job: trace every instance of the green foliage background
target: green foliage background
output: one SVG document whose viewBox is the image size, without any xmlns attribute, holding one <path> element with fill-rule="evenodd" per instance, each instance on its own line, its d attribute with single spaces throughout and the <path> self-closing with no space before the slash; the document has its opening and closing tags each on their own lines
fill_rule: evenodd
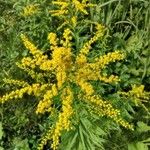
<svg viewBox="0 0 150 150">
<path fill-rule="evenodd" d="M 113 71 L 120 74 L 121 81 L 121 85 L 115 88 L 120 89 L 129 90 L 131 84 L 145 85 L 145 91 L 150 91 L 150 60 L 149 29 L 150 25 L 149 16 L 149 11 L 150 5 L 148 0 L 91 0 L 92 3 L 96 3 L 99 5 L 94 9 L 90 8 L 90 14 L 88 17 L 89 20 L 101 22 L 103 24 L 108 28 L 107 33 L 107 39 L 104 38 L 98 46 L 102 51 L 104 53 L 113 49 L 123 49 L 127 54 L 127 58 L 124 63 L 117 62 L 116 67 L 112 66 L 109 71 Z M 34 41 L 35 41 L 39 48 L 46 53 L 49 45 L 47 43 L 47 34 L 50 32 L 58 32 L 56 29 L 56 25 L 59 21 L 53 19 L 48 11 L 52 8 L 49 0 L 9 0 L 0 0 L 0 70 L 1 68 L 0 77 L 0 96 L 14 88 L 3 83 L 3 78 L 13 78 L 20 79 L 22 78 L 27 79 L 28 77 L 16 67 L 15 63 L 23 57 L 28 55 L 28 51 L 25 50 L 20 40 L 20 33 L 26 33 Z M 117 127 L 105 119 L 99 121 L 94 115 L 91 121 L 87 116 L 85 110 L 81 111 L 79 125 L 75 131 L 71 131 L 63 136 L 60 149 L 73 150 L 94 150 L 91 144 L 94 140 L 94 144 L 102 149 L 111 150 L 148 150 L 150 145 L 150 114 L 146 112 L 141 108 L 127 108 L 132 112 L 132 116 L 128 114 L 132 119 L 132 122 L 136 127 L 135 131 L 130 131 L 123 128 Z M 26 96 L 22 101 L 12 101 L 6 104 L 0 105 L 0 149 L 13 150 L 35 150 L 39 140 L 43 133 L 48 129 L 51 118 L 47 118 L 47 116 L 36 116 L 33 112 L 33 105 L 35 105 L 34 96 L 31 102 L 31 97 Z M 29 17 L 23 17 L 20 15 L 24 7 L 29 4 L 39 4 L 41 10 L 36 14 Z M 104 96 L 109 95 L 114 90 L 114 87 L 109 85 L 105 85 L 98 89 L 98 83 L 95 85 L 99 91 Z M 150 102 L 146 103 L 148 110 L 150 110 Z M 81 40 L 88 38 L 83 33 Z M 81 26 L 79 33 L 84 31 L 84 27 Z M 116 99 L 115 94 L 114 96 L 110 96 L 111 100 Z M 46 146 L 44 150 L 49 150 Z M 122 104 L 117 104 L 121 107 Z M 69 138 L 69 142 L 65 142 L 68 140 Z"/>
</svg>

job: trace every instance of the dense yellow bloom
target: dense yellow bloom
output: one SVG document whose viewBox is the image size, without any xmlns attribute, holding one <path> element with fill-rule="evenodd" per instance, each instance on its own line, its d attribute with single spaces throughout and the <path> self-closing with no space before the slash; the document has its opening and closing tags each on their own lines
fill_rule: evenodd
<svg viewBox="0 0 150 150">
<path fill-rule="evenodd" d="M 104 26 L 103 26 L 100 24 L 96 24 L 96 27 L 97 31 L 94 36 L 95 37 L 92 37 L 89 41 L 84 44 L 82 50 L 81 48 L 80 53 L 85 54 L 83 55 L 87 55 L 90 49 L 92 48 L 91 45 L 92 44 L 98 40 L 100 38 L 104 36 L 105 29 Z"/>
<path fill-rule="evenodd" d="M 37 13 L 39 9 L 38 5 L 36 4 L 33 5 L 33 4 L 29 5 L 26 5 L 28 6 L 24 7 L 22 15 L 25 17 L 30 16 Z"/>
<path fill-rule="evenodd" d="M 53 142 L 52 146 L 53 150 L 56 150 L 59 143 L 59 138 L 61 134 L 62 129 L 63 130 L 67 130 L 67 132 L 70 128 L 70 123 L 71 125 L 70 119 L 73 113 L 73 110 L 71 105 L 72 105 L 73 98 L 73 94 L 70 88 L 68 87 L 64 89 L 63 92 L 61 100 L 62 98 L 62 111 L 59 115 L 58 118 L 58 122 L 56 122 L 55 128 L 53 134 Z"/>
<path fill-rule="evenodd" d="M 83 54 L 79 54 L 76 59 L 76 64 L 80 65 L 80 66 L 85 64 L 86 62 L 87 64 L 87 57 Z"/>
<path fill-rule="evenodd" d="M 117 83 L 120 79 L 115 75 L 105 76 L 102 74 L 103 70 L 109 63 L 121 60 L 126 56 L 119 51 L 112 52 L 96 58 L 96 59 L 89 63 L 88 57 L 89 51 L 92 47 L 91 48 L 91 44 L 95 43 L 98 39 L 103 37 L 105 29 L 102 25 L 96 23 L 96 32 L 94 36 L 86 42 L 80 50 L 79 48 L 79 52 L 75 57 L 72 51 L 72 31 L 68 28 L 64 29 L 62 36 L 62 38 L 58 39 L 56 33 L 49 33 L 48 36 L 49 43 L 51 44 L 51 57 L 50 59 L 39 50 L 26 36 L 22 35 L 21 37 L 25 46 L 30 52 L 34 56 L 23 58 L 18 66 L 29 74 L 33 78 L 36 83 L 26 85 L 19 83 L 18 84 L 22 85 L 22 88 L 5 95 L 1 98 L 0 97 L 0 102 L 3 103 L 11 99 L 15 99 L 22 98 L 25 93 L 32 95 L 40 99 L 36 111 L 37 114 L 43 114 L 47 112 L 51 115 L 52 110 L 56 110 L 56 114 L 58 118 L 56 122 L 52 127 L 51 131 L 48 131 L 47 135 L 43 138 L 40 145 L 38 149 L 42 150 L 44 144 L 46 144 L 47 140 L 52 140 L 52 146 L 53 150 L 57 150 L 59 143 L 59 139 L 61 135 L 64 130 L 69 131 L 71 124 L 71 119 L 73 114 L 73 110 L 72 106 L 74 98 L 74 93 L 72 86 L 74 85 L 78 87 L 82 95 L 81 99 L 85 102 L 90 105 L 92 114 L 93 112 L 101 116 L 106 116 L 112 119 L 122 126 L 127 128 L 132 129 L 132 126 L 121 118 L 120 111 L 117 109 L 113 108 L 112 104 L 107 102 L 103 100 L 97 95 L 96 96 L 95 90 L 90 81 L 102 81 L 108 83 L 114 82 Z M 52 75 L 55 78 L 54 81 L 50 81 Z M 59 98 L 58 102 L 55 101 L 55 98 Z M 56 105 L 59 105 L 59 111 Z"/>
<path fill-rule="evenodd" d="M 53 48 L 57 47 L 58 42 L 57 35 L 54 33 L 49 33 L 48 35 L 48 39 L 51 45 L 52 45 L 51 48 L 51 49 L 55 49 Z"/>
<path fill-rule="evenodd" d="M 71 47 L 71 42 L 70 41 L 71 39 L 72 41 L 71 30 L 67 28 L 67 29 L 64 30 L 63 36 L 64 40 L 61 40 L 61 43 L 63 47 Z"/>
<path fill-rule="evenodd" d="M 10 79 L 4 79 L 3 81 L 8 84 L 17 85 L 15 86 L 25 87 L 29 85 L 27 82 L 18 80 Z"/>
<path fill-rule="evenodd" d="M 32 86 L 28 85 L 20 89 L 18 89 L 9 93 L 9 94 L 4 95 L 1 99 L 0 97 L 0 102 L 3 103 L 9 100 L 15 99 L 22 98 L 25 93 L 27 93 L 29 95 L 33 95 L 37 97 L 42 94 L 41 93 L 41 92 L 46 89 L 49 85 L 48 84 L 44 84 L 40 86 L 40 84 L 36 83 L 38 84 L 33 84 Z"/>
<path fill-rule="evenodd" d="M 89 61 L 89 55 L 93 44 L 104 37 L 105 31 L 105 27 L 98 23 L 93 23 L 96 30 L 91 38 L 83 44 L 83 46 L 79 49 L 81 43 L 79 38 L 79 46 L 74 45 L 73 41 L 76 40 L 75 28 L 78 27 L 77 21 L 79 20 L 78 16 L 82 14 L 84 15 L 88 15 L 88 8 L 96 5 L 90 3 L 89 0 L 55 0 L 51 2 L 56 6 L 57 10 L 51 10 L 50 12 L 52 16 L 58 16 L 64 21 L 57 29 L 57 30 L 65 28 L 60 39 L 57 34 L 52 32 L 48 34 L 48 39 L 50 46 L 50 58 L 36 47 L 25 35 L 21 35 L 21 38 L 26 49 L 28 49 L 31 54 L 31 56 L 23 58 L 20 63 L 17 63 L 17 66 L 27 72 L 32 78 L 32 84 L 29 84 L 23 81 L 15 80 L 4 80 L 8 83 L 18 85 L 19 89 L 13 91 L 1 97 L 0 98 L 1 103 L 7 102 L 9 100 L 22 98 L 26 94 L 35 96 L 38 101 L 36 110 L 36 114 L 43 114 L 46 112 L 51 116 L 55 115 L 55 119 L 53 124 L 41 141 L 37 150 L 43 150 L 44 147 L 49 139 L 53 150 L 57 150 L 60 142 L 59 140 L 64 130 L 65 131 L 70 131 L 72 123 L 71 120 L 74 114 L 74 104 L 78 105 L 81 101 L 89 107 L 90 113 L 93 113 L 101 117 L 105 116 L 111 119 L 120 125 L 128 129 L 133 129 L 133 126 L 122 118 L 120 110 L 114 107 L 109 100 L 101 98 L 98 94 L 92 81 L 99 81 L 107 83 L 118 83 L 120 80 L 118 76 L 103 74 L 104 70 L 111 63 L 125 59 L 125 55 L 120 51 L 109 52 L 102 56 L 98 56 L 96 59 Z M 144 86 L 139 87 L 133 86 L 133 89 L 127 93 L 123 92 L 120 94 L 127 96 L 131 96 L 137 99 L 148 99 L 148 93 L 144 91 Z M 38 11 L 37 5 L 28 5 L 24 10 L 23 16 L 28 16 L 34 14 Z M 77 47 L 73 48 L 73 46 Z"/>
<path fill-rule="evenodd" d="M 76 10 L 79 11 L 84 12 L 82 13 L 87 14 L 89 13 L 85 10 L 86 4 L 83 4 L 81 3 L 77 0 L 73 0 L 72 2 L 75 6 Z"/>
<path fill-rule="evenodd" d="M 89 3 L 90 4 L 86 4 L 86 1 L 79 2 L 81 1 L 77 0 L 60 0 L 62 1 L 56 0 L 58 1 L 52 1 L 53 4 L 58 6 L 59 7 L 61 8 L 57 10 L 52 10 L 48 12 L 52 13 L 52 16 L 57 16 L 69 14 L 70 9 L 73 10 L 75 10 L 75 12 L 80 12 L 84 14 L 88 14 L 87 10 L 86 9 L 86 8 L 96 6 L 96 5 Z"/>
<path fill-rule="evenodd" d="M 101 58 L 98 58 L 96 62 L 99 66 L 99 68 L 103 69 L 111 62 L 113 62 L 124 59 L 125 57 L 126 56 L 122 53 L 119 52 L 121 51 L 114 51 L 116 52 L 111 52 L 106 55 L 102 56 L 99 57 Z"/>
<path fill-rule="evenodd" d="M 84 96 L 85 100 L 89 103 L 92 103 L 92 107 L 90 109 L 91 112 L 94 113 L 99 114 L 101 116 L 107 116 L 111 118 L 119 124 L 125 127 L 126 128 L 133 129 L 133 126 L 131 125 L 127 122 L 123 120 L 120 116 L 120 111 L 118 109 L 114 109 L 112 105 L 106 101 L 102 100 L 98 95 L 93 95 L 95 96 Z"/>
<path fill-rule="evenodd" d="M 37 48 L 33 43 L 29 41 L 29 40 L 26 36 L 22 34 L 21 37 L 22 40 L 25 46 L 29 51 L 30 49 L 30 51 L 33 55 L 33 56 L 37 58 L 38 57 L 42 56 L 42 52 L 38 49 Z"/>
<path fill-rule="evenodd" d="M 41 101 L 39 103 L 37 107 L 36 113 L 39 114 L 37 113 L 41 113 L 44 114 L 47 110 L 47 112 L 51 112 L 52 108 L 51 104 L 52 106 L 52 98 L 58 94 L 58 91 L 56 85 L 54 85 L 56 84 L 52 85 L 51 90 L 47 90 L 45 94 L 44 95 L 44 99 Z"/>
<path fill-rule="evenodd" d="M 52 13 L 52 16 L 57 16 L 64 15 L 68 13 L 68 10 L 52 10 L 48 12 Z"/>
<path fill-rule="evenodd" d="M 91 84 L 83 80 L 79 80 L 77 83 L 81 88 L 84 92 L 85 91 L 86 94 L 88 95 L 92 95 L 94 92 L 93 88 Z"/>
</svg>

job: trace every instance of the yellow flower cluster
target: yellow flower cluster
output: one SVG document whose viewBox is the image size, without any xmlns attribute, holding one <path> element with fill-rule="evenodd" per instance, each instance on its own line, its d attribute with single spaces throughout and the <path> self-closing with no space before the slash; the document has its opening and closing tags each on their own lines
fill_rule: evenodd
<svg viewBox="0 0 150 150">
<path fill-rule="evenodd" d="M 92 48 L 91 45 L 92 44 L 98 40 L 100 38 L 104 36 L 105 28 L 105 27 L 100 24 L 97 24 L 96 22 L 96 27 L 97 31 L 94 36 L 95 37 L 92 37 L 89 41 L 85 43 L 83 47 L 80 51 L 80 54 L 87 55 L 90 49 Z"/>
<path fill-rule="evenodd" d="M 25 87 L 29 85 L 27 82 L 18 80 L 10 79 L 3 79 L 4 82 L 8 84 L 17 85 L 15 86 Z"/>
<path fill-rule="evenodd" d="M 120 115 L 120 111 L 118 109 L 114 109 L 112 105 L 106 101 L 102 100 L 98 95 L 93 95 L 95 96 L 84 96 L 85 102 L 86 100 L 89 104 L 90 102 L 90 106 L 92 103 L 92 107 L 90 109 L 91 113 L 95 113 L 101 116 L 107 116 L 111 118 L 116 122 L 126 128 L 133 129 L 133 126 L 131 125 L 127 122 L 122 119 Z"/>
<path fill-rule="evenodd" d="M 37 13 L 39 9 L 38 5 L 36 4 L 32 5 L 34 4 L 30 5 L 26 5 L 28 6 L 24 7 L 22 14 L 22 16 L 23 16 L 25 17 L 30 16 Z"/>
<path fill-rule="evenodd" d="M 39 145 L 38 150 L 43 150 L 44 146 L 48 140 L 52 140 L 52 144 L 51 146 L 53 150 L 58 149 L 59 143 L 59 139 L 63 131 L 67 131 L 71 129 L 71 119 L 74 113 L 73 107 L 73 103 L 76 95 L 72 86 L 79 87 L 80 93 L 82 97 L 78 99 L 83 101 L 88 104 L 92 113 L 95 113 L 100 116 L 106 116 L 112 119 L 117 123 L 126 128 L 133 129 L 133 126 L 121 118 L 121 114 L 119 110 L 114 108 L 108 101 L 104 100 L 98 95 L 96 95 L 95 90 L 90 81 L 102 81 L 108 83 L 115 82 L 116 84 L 119 80 L 119 78 L 113 75 L 107 76 L 103 76 L 102 71 L 108 65 L 112 62 L 120 61 L 126 56 L 119 51 L 112 52 L 96 58 L 93 62 L 88 62 L 88 54 L 94 43 L 104 36 L 105 32 L 105 28 L 102 24 L 94 23 L 96 30 L 95 34 L 88 41 L 84 43 L 82 48 L 77 50 L 79 52 L 76 56 L 72 51 L 72 35 L 75 30 L 70 27 L 76 28 L 78 19 L 78 14 L 88 14 L 87 9 L 86 8 L 96 6 L 88 2 L 90 0 L 56 0 L 51 2 L 58 7 L 58 10 L 50 10 L 52 16 L 62 16 L 63 19 L 65 19 L 64 23 L 58 28 L 60 29 L 63 25 L 70 24 L 69 28 L 65 28 L 61 38 L 59 39 L 57 38 L 57 34 L 52 32 L 48 34 L 48 40 L 50 44 L 51 55 L 50 59 L 39 50 L 25 35 L 21 35 L 21 38 L 26 49 L 28 49 L 32 56 L 23 58 L 20 64 L 18 62 L 17 66 L 25 71 L 33 78 L 35 82 L 31 85 L 25 82 L 17 80 L 6 80 L 7 83 L 14 84 L 20 86 L 21 88 L 17 90 L 11 92 L 7 94 L 0 98 L 0 102 L 3 103 L 9 100 L 15 99 L 22 98 L 25 93 L 29 95 L 34 95 L 39 101 L 38 106 L 37 104 L 36 114 L 43 114 L 47 111 L 51 117 L 54 109 L 57 120 L 55 123 L 47 133 L 45 137 L 43 137 L 41 142 Z M 133 90 L 128 93 L 124 93 L 124 95 L 133 95 L 139 98 L 147 99 L 147 93 L 144 93 L 143 86 L 139 87 L 141 88 L 133 87 Z M 24 16 L 27 16 L 37 12 L 38 7 L 31 5 L 24 8 Z M 55 78 L 54 81 L 50 81 L 51 74 Z M 66 17 L 63 15 L 69 15 Z M 70 10 L 73 11 L 71 14 Z M 55 100 L 56 97 L 57 103 Z M 44 83 L 49 82 L 46 84 Z"/>
<path fill-rule="evenodd" d="M 77 83 L 81 88 L 84 92 L 85 90 L 86 95 L 92 95 L 94 92 L 94 90 L 91 84 L 87 82 L 82 79 L 77 82 Z"/>
<path fill-rule="evenodd" d="M 70 43 L 71 39 L 72 41 L 71 30 L 68 28 L 64 30 L 63 36 L 64 40 L 59 41 L 61 42 L 62 46 L 68 48 L 66 47 L 71 47 L 71 41 Z"/>
<path fill-rule="evenodd" d="M 100 80 L 106 83 L 110 83 L 115 82 L 116 83 L 120 81 L 121 80 L 117 77 L 119 76 L 110 75 L 109 77 L 103 76 L 100 75 L 99 77 L 99 81 Z"/>
<path fill-rule="evenodd" d="M 36 68 L 32 66 L 28 66 L 30 67 L 28 68 L 25 63 L 19 64 L 21 63 L 16 63 L 16 64 L 18 67 L 26 72 L 27 72 L 28 75 L 32 77 L 31 78 L 35 80 L 35 81 L 39 83 L 40 82 L 41 83 L 44 76 L 48 76 L 44 73 L 40 73 L 36 72 L 32 69 Z"/>
<path fill-rule="evenodd" d="M 27 93 L 29 95 L 33 95 L 37 97 L 40 95 L 41 95 L 41 91 L 43 91 L 49 86 L 48 84 L 44 84 L 40 86 L 40 84 L 34 84 L 31 86 L 29 85 L 20 89 L 18 89 L 9 93 L 10 94 L 7 94 L 0 98 L 0 102 L 3 103 L 9 100 L 15 99 L 22 98 L 25 93 Z"/>
<path fill-rule="evenodd" d="M 97 5 L 95 5 L 90 3 L 88 4 L 87 5 L 85 0 L 84 0 L 81 2 L 78 0 L 68 0 L 70 1 L 66 0 L 59 0 L 55 1 L 52 1 L 53 4 L 58 6 L 59 7 L 61 8 L 57 10 L 52 10 L 48 12 L 52 13 L 52 16 L 56 16 L 65 15 L 69 13 L 70 9 L 70 8 L 74 10 L 76 11 L 74 12 L 80 12 L 87 15 L 88 13 L 86 9 L 88 7 L 92 7 Z"/>
<path fill-rule="evenodd" d="M 133 84 L 132 89 L 133 90 L 129 91 L 129 95 L 131 95 L 135 97 L 147 100 L 149 99 L 149 95 L 150 93 L 145 91 L 144 90 L 144 85 L 136 86 L 138 85 L 134 85 Z"/>
<path fill-rule="evenodd" d="M 147 102 L 148 99 L 149 101 L 150 96 L 150 92 L 148 92 L 144 91 L 144 85 L 136 86 L 138 85 L 132 85 L 132 89 L 130 91 L 126 92 L 116 92 L 119 94 L 126 97 L 134 99 L 133 100 L 133 101 L 137 106 L 140 105 L 145 108 L 147 112 L 148 111 L 144 104 L 141 103 L 143 102 Z"/>
<path fill-rule="evenodd" d="M 52 46 L 51 45 L 51 50 L 52 50 L 56 49 L 54 48 L 57 47 L 58 42 L 57 35 L 54 33 L 49 33 L 48 35 L 48 39 L 50 43 Z"/>
<path fill-rule="evenodd" d="M 36 114 L 40 113 L 43 114 L 47 111 L 47 112 L 51 112 L 52 108 L 51 106 L 52 104 L 52 98 L 58 94 L 57 88 L 55 84 L 53 84 L 51 90 L 47 90 L 45 94 L 44 95 L 44 99 L 40 101 L 37 107 Z"/>
<path fill-rule="evenodd" d="M 74 15 L 71 19 L 71 23 L 73 26 L 75 28 L 77 24 L 77 17 L 75 16 Z"/>
<path fill-rule="evenodd" d="M 21 38 L 23 42 L 23 43 L 28 50 L 30 50 L 31 54 L 36 58 L 40 57 L 41 55 L 42 57 L 42 52 L 38 49 L 37 48 L 33 43 L 29 41 L 29 40 L 25 35 L 21 34 Z"/>
<path fill-rule="evenodd" d="M 32 69 L 35 69 L 38 65 L 40 68 L 41 69 L 46 70 L 44 69 L 45 65 L 47 68 L 47 64 L 46 66 L 45 63 L 46 60 L 49 61 L 47 55 L 43 55 L 43 53 L 29 40 L 26 36 L 22 34 L 21 37 L 22 40 L 24 45 L 30 52 L 33 56 L 33 58 L 29 57 L 25 57 L 21 60 L 21 64 L 17 63 L 17 66 L 27 72 L 28 72 L 29 75 L 33 78 L 39 79 L 43 77 L 44 73 L 40 74 L 42 73 L 37 73 Z"/>
<path fill-rule="evenodd" d="M 86 6 L 86 4 L 81 3 L 77 0 L 73 0 L 72 2 L 74 5 L 76 10 L 84 13 L 84 14 L 88 14 L 88 13 L 85 8 Z"/>
<path fill-rule="evenodd" d="M 46 145 L 48 140 L 51 140 L 52 139 L 53 131 L 54 133 L 53 128 L 50 128 L 47 132 L 46 134 L 42 139 L 40 143 L 41 144 L 39 144 L 37 149 L 39 150 L 43 150 L 44 149 L 44 145 Z"/>
<path fill-rule="evenodd" d="M 101 58 L 96 59 L 96 62 L 99 66 L 99 68 L 103 69 L 111 62 L 113 62 L 124 59 L 125 57 L 126 56 L 122 53 L 119 52 L 121 51 L 116 51 L 114 52 L 110 52 L 106 55 L 102 56 L 99 57 Z"/>
<path fill-rule="evenodd" d="M 61 134 L 62 129 L 63 130 L 67 130 L 67 132 L 70 128 L 70 124 L 71 125 L 70 119 L 73 113 L 73 110 L 71 105 L 72 105 L 73 98 L 73 94 L 70 88 L 68 87 L 66 87 L 63 92 L 62 99 L 61 97 L 62 101 L 62 111 L 59 115 L 58 118 L 58 122 L 56 122 L 55 128 L 52 136 L 53 140 L 53 142 L 52 146 L 53 150 L 56 150 L 59 144 L 59 138 Z"/>
<path fill-rule="evenodd" d="M 116 109 L 114 109 L 112 105 L 103 100 L 95 93 L 94 88 L 90 82 L 91 81 L 96 81 L 100 80 L 108 83 L 115 82 L 119 81 L 119 78 L 111 74 L 109 77 L 102 75 L 102 71 L 109 63 L 121 60 L 125 57 L 120 51 L 109 53 L 94 60 L 94 62 L 88 62 L 88 54 L 92 44 L 104 35 L 105 27 L 99 24 L 96 24 L 96 32 L 94 36 L 87 42 L 82 46 L 84 47 L 79 50 L 79 54 L 76 56 L 73 55 L 71 42 L 72 38 L 72 32 L 70 29 L 66 28 L 63 33 L 62 38 L 58 39 L 56 33 L 49 33 L 48 38 L 50 45 L 52 51 L 50 59 L 39 50 L 26 36 L 22 35 L 21 37 L 25 46 L 30 52 L 34 56 L 23 58 L 21 62 L 18 66 L 28 73 L 33 78 L 37 80 L 32 85 L 28 85 L 20 89 L 7 94 L 0 99 L 0 102 L 4 103 L 6 101 L 10 99 L 19 98 L 23 97 L 24 93 L 31 94 L 41 99 L 40 100 L 36 110 L 37 114 L 48 112 L 50 113 L 53 110 L 57 110 L 55 103 L 55 96 L 61 97 L 60 104 L 62 107 L 61 111 L 59 110 L 55 112 L 59 112 L 58 119 L 53 127 L 52 134 L 47 134 L 42 141 L 41 146 L 40 144 L 39 149 L 45 144 L 47 140 L 51 139 L 53 141 L 52 146 L 53 150 L 57 150 L 59 142 L 59 138 L 63 130 L 69 130 L 71 124 L 70 120 L 73 114 L 73 110 L 72 105 L 74 97 L 72 87 L 70 86 L 75 85 L 79 87 L 83 95 L 85 95 L 81 97 L 84 98 L 87 103 L 90 103 L 92 110 L 96 113 L 103 116 L 107 116 L 111 118 L 119 124 L 127 128 L 133 128 L 126 121 L 122 120 L 120 116 L 120 112 Z M 50 75 L 54 75 L 55 79 L 55 82 L 48 81 L 48 84 L 45 84 L 44 77 L 45 75 L 48 80 L 50 77 Z M 36 70 L 40 70 L 40 72 L 36 72 Z M 51 135 L 53 137 L 48 137 Z"/>
<path fill-rule="evenodd" d="M 60 0 L 56 1 L 52 1 L 52 4 L 57 5 L 61 8 L 58 10 L 52 10 L 48 12 L 52 13 L 52 16 L 55 16 L 66 15 L 68 12 L 67 8 L 69 4 L 68 2 L 65 2 L 65 0 L 63 1 L 58 1 Z"/>
</svg>

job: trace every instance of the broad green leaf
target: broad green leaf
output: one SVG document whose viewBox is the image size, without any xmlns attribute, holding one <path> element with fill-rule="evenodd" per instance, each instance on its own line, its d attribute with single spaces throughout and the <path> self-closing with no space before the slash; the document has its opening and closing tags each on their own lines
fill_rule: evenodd
<svg viewBox="0 0 150 150">
<path fill-rule="evenodd" d="M 136 142 L 138 143 L 134 143 L 128 144 L 128 150 L 148 150 L 148 146 L 142 142 Z"/>
<path fill-rule="evenodd" d="M 141 141 L 147 145 L 150 145 L 150 138 L 149 137 L 148 139 Z"/>
<path fill-rule="evenodd" d="M 143 122 L 140 121 L 136 124 L 138 125 L 137 130 L 137 131 L 142 132 L 146 132 L 150 130 L 150 126 L 147 125 Z"/>
</svg>

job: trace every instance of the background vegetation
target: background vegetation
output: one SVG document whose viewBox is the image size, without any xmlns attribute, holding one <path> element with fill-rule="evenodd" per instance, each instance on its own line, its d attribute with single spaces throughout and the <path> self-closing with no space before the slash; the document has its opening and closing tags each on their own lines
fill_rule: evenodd
<svg viewBox="0 0 150 150">
<path fill-rule="evenodd" d="M 109 71 L 113 71 L 120 74 L 121 82 L 119 89 L 123 89 L 126 91 L 130 90 L 133 84 L 145 86 L 145 91 L 150 91 L 150 60 L 149 29 L 150 25 L 149 16 L 149 11 L 150 5 L 148 0 L 91 0 L 92 3 L 96 3 L 98 6 L 94 9 L 89 9 L 90 13 L 88 17 L 89 20 L 100 22 L 107 27 L 107 35 L 98 46 L 102 51 L 104 53 L 113 49 L 122 49 L 127 53 L 127 57 L 124 63 L 117 62 L 115 66 L 111 67 Z M 28 51 L 24 47 L 20 39 L 20 33 L 26 33 L 43 52 L 47 53 L 49 46 L 47 43 L 47 33 L 54 31 L 60 33 L 56 29 L 57 20 L 56 20 L 50 15 L 49 10 L 53 8 L 49 0 L 0 0 L 0 69 L 1 67 L 0 76 L 0 96 L 14 88 L 15 87 L 7 85 L 3 82 L 3 78 L 28 79 L 28 77 L 14 64 L 23 57 L 28 55 Z M 85 138 L 88 137 L 100 145 L 101 145 L 101 149 L 112 150 L 148 150 L 150 147 L 150 100 L 145 104 L 149 112 L 140 107 L 128 108 L 132 113 L 132 117 L 128 114 L 135 126 L 135 130 L 131 131 L 123 128 L 114 126 L 104 119 L 98 122 L 96 118 L 92 123 L 84 117 L 85 113 L 80 113 L 81 121 L 76 130 L 71 132 L 63 137 L 60 149 L 65 150 L 63 149 L 69 150 L 73 146 L 82 144 L 78 148 L 77 150 L 86 150 L 86 145 L 91 143 Z M 48 129 L 51 118 L 47 118 L 47 116 L 37 116 L 33 111 L 33 105 L 35 105 L 35 99 L 27 96 L 21 101 L 11 101 L 6 104 L 0 105 L 0 149 L 9 150 L 36 150 L 38 142 L 44 132 Z M 30 4 L 37 4 L 40 8 L 36 14 L 26 17 L 22 15 L 23 9 Z M 103 85 L 99 90 L 105 96 L 110 94 L 114 90 L 114 86 Z M 83 39 L 87 38 L 83 31 Z M 102 127 L 96 129 L 95 124 Z M 49 147 L 45 145 L 45 150 L 49 150 Z M 69 139 L 69 146 L 66 142 L 66 139 Z M 82 32 L 84 27 L 80 26 Z"/>
</svg>

